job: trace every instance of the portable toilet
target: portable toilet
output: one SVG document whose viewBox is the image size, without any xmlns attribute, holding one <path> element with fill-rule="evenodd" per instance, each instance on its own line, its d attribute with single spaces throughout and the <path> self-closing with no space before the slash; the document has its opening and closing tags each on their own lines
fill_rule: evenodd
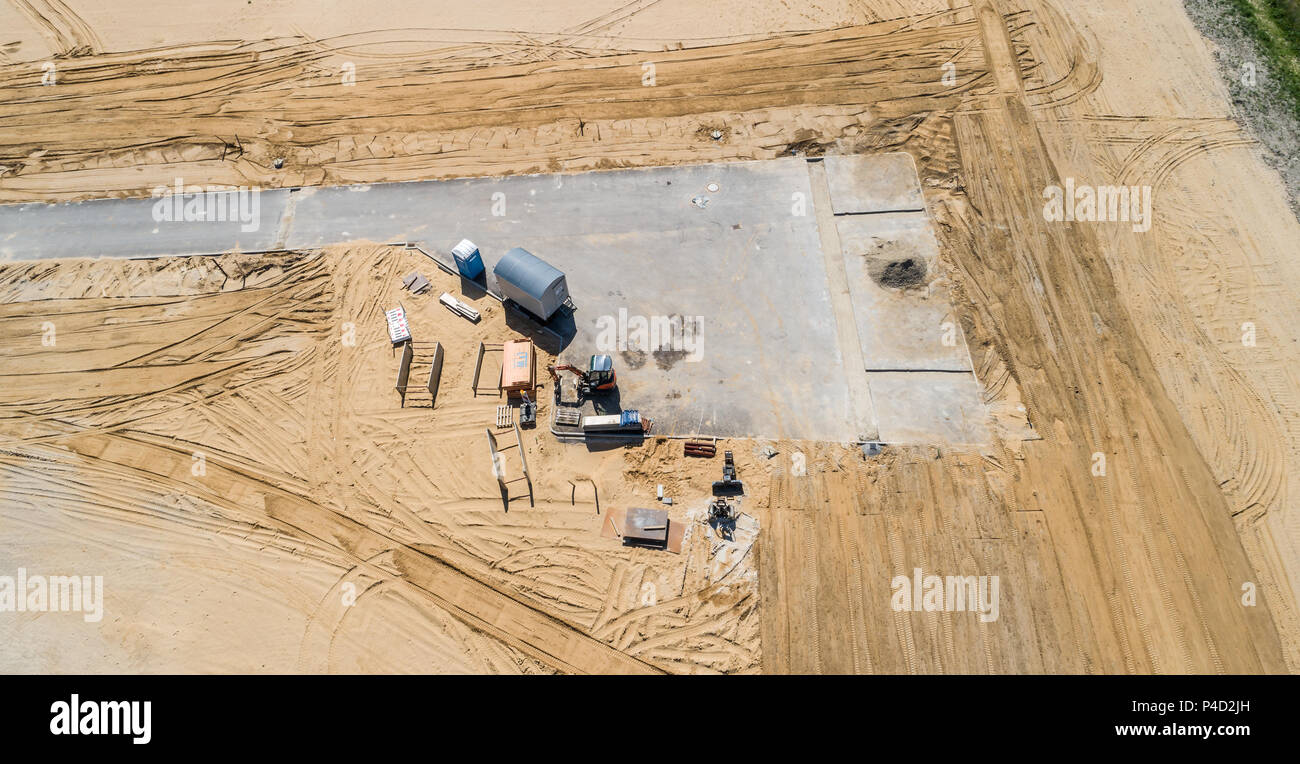
<svg viewBox="0 0 1300 764">
<path fill-rule="evenodd" d="M 458 272 L 464 277 L 471 280 L 479 278 L 485 270 L 479 250 L 475 244 L 467 239 L 463 239 L 451 250 Z"/>
<path fill-rule="evenodd" d="M 494 267 L 493 272 L 503 295 L 544 321 L 549 319 L 569 298 L 565 274 L 522 248 L 516 247 L 508 251 Z"/>
</svg>

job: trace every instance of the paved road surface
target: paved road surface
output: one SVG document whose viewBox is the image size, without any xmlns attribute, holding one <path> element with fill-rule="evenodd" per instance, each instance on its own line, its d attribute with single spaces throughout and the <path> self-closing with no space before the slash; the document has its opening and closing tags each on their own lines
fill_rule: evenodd
<svg viewBox="0 0 1300 764">
<path fill-rule="evenodd" d="M 565 271 L 577 310 L 565 359 L 580 364 L 592 353 L 612 353 L 617 361 L 622 407 L 646 410 L 661 433 L 806 439 L 977 442 L 985 439 L 974 377 L 955 387 L 951 372 L 970 371 L 964 347 L 939 345 L 947 304 L 900 295 L 868 283 L 863 252 L 828 251 L 846 246 L 898 249 L 927 262 L 937 253 L 897 234 L 900 214 L 911 219 L 904 227 L 929 226 L 914 167 L 907 155 L 827 158 L 826 171 L 799 158 L 602 172 L 277 190 L 225 197 L 224 215 L 213 195 L 41 205 L 0 205 L 0 261 L 74 257 L 145 257 L 315 247 L 352 241 L 419 241 L 426 249 L 445 252 L 462 237 L 479 244 L 488 270 L 509 247 L 522 246 Z M 907 385 L 891 378 L 889 400 L 874 405 L 867 370 L 907 371 Z"/>
</svg>

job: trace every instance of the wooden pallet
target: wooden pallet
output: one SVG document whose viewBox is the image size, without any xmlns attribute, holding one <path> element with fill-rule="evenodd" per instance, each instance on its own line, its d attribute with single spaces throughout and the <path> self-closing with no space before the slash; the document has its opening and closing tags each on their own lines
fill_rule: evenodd
<svg viewBox="0 0 1300 764">
<path fill-rule="evenodd" d="M 716 446 L 713 442 L 694 440 L 689 440 L 684 443 L 684 455 L 700 457 L 711 458 L 716 455 Z"/>
<path fill-rule="evenodd" d="M 581 419 L 581 414 L 579 410 L 575 408 L 569 408 L 561 407 L 556 410 L 555 420 L 557 425 L 570 426 L 579 426 Z"/>
<path fill-rule="evenodd" d="M 500 428 L 510 427 L 513 423 L 513 408 L 509 405 L 498 405 L 496 413 L 496 426 Z"/>
</svg>

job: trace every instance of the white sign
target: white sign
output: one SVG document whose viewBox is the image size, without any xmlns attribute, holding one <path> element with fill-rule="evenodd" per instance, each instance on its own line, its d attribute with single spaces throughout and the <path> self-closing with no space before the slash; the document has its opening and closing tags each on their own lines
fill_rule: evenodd
<svg viewBox="0 0 1300 764">
<path fill-rule="evenodd" d="M 404 308 L 400 307 L 386 311 L 386 317 L 388 325 L 388 330 L 391 342 L 397 344 L 411 339 L 410 333 Z"/>
</svg>

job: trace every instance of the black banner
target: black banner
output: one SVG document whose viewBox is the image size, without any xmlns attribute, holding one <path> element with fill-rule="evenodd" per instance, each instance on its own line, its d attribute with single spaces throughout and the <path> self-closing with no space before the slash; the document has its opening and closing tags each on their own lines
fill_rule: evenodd
<svg viewBox="0 0 1300 764">
<path fill-rule="evenodd" d="M 127 755 L 161 750 L 191 752 L 383 752 L 390 746 L 425 746 L 432 757 L 481 751 L 489 759 L 510 751 L 608 756 L 630 747 L 673 754 L 713 750 L 719 755 L 775 754 L 774 746 L 852 746 L 866 756 L 899 746 L 932 749 L 1017 750 L 1026 745 L 1044 745 L 1043 754 L 1061 754 L 1078 748 L 1237 749 L 1286 741 L 1295 722 L 1291 677 L 689 677 L 629 678 L 611 677 L 497 678 L 493 677 L 5 676 L 0 726 L 6 740 L 36 745 L 41 750 L 114 748 Z"/>
</svg>

